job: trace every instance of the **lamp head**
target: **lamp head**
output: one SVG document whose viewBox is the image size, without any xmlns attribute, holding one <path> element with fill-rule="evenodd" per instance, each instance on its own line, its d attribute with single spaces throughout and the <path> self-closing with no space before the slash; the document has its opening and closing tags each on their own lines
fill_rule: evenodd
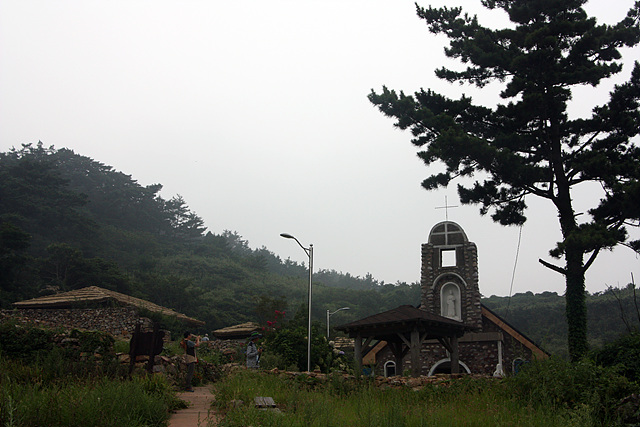
<svg viewBox="0 0 640 427">
<path fill-rule="evenodd" d="M 287 233 L 281 233 L 280 236 L 285 238 L 294 239 L 295 239 L 294 236 L 291 235 Z"/>
</svg>

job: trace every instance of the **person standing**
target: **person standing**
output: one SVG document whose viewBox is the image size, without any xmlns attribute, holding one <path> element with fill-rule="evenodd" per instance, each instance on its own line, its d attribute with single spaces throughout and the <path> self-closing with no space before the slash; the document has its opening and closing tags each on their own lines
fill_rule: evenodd
<svg viewBox="0 0 640 427">
<path fill-rule="evenodd" d="M 192 381 L 195 369 L 195 365 L 197 362 L 196 351 L 196 347 L 200 346 L 200 337 L 192 334 L 187 330 L 184 334 L 184 338 L 180 344 L 185 350 L 185 361 L 187 365 L 186 385 L 185 390 L 190 392 L 194 391 L 192 387 Z"/>
<path fill-rule="evenodd" d="M 262 349 L 257 347 L 257 343 L 260 338 L 262 338 L 262 335 L 254 331 L 249 338 L 249 342 L 247 345 L 246 356 L 246 360 L 247 368 L 254 369 L 259 369 L 259 359 Z"/>
</svg>

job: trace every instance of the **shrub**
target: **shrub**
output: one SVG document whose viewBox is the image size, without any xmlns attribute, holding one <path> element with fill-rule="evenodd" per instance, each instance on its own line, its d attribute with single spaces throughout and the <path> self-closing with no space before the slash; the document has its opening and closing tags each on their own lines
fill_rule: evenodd
<svg viewBox="0 0 640 427">
<path fill-rule="evenodd" d="M 264 344 L 265 352 L 279 356 L 278 367 L 282 366 L 287 367 L 294 365 L 301 371 L 307 371 L 307 328 L 291 322 L 286 326 L 277 330 L 266 338 Z M 317 365 L 325 374 L 329 370 L 332 358 L 332 349 L 327 342 L 322 329 L 319 325 L 314 324 L 312 328 L 311 353 L 311 368 L 314 369 Z"/>
<path fill-rule="evenodd" d="M 616 340 L 607 344 L 600 349 L 593 352 L 593 358 L 597 364 L 607 367 L 618 367 L 621 373 L 630 380 L 640 384 L 640 333 L 634 332 L 623 336 Z"/>
<path fill-rule="evenodd" d="M 552 358 L 544 361 L 536 361 L 527 365 L 516 375 L 507 379 L 506 383 L 516 395 L 530 405 L 541 405 L 551 407 L 567 407 L 579 412 L 587 412 L 605 424 L 615 418 L 614 410 L 619 400 L 631 393 L 637 388 L 614 368 L 597 366 L 593 361 L 586 359 L 573 363 L 557 358 Z"/>
<path fill-rule="evenodd" d="M 7 358 L 28 360 L 35 358 L 39 354 L 49 352 L 53 347 L 53 338 L 54 334 L 52 331 L 26 326 L 19 325 L 14 321 L 0 323 L 0 353 Z"/>
</svg>

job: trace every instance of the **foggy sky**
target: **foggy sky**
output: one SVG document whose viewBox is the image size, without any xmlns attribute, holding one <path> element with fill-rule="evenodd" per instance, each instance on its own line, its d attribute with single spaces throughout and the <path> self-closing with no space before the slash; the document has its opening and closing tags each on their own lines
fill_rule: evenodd
<svg viewBox="0 0 640 427">
<path fill-rule="evenodd" d="M 305 245 L 314 244 L 314 269 L 332 269 L 357 276 L 369 274 L 386 284 L 420 280 L 420 247 L 435 224 L 448 218 L 462 226 L 470 240 L 478 245 L 481 292 L 486 296 L 532 291 L 564 292 L 564 278 L 539 264 L 538 257 L 559 264 L 547 255 L 561 237 L 555 211 L 548 201 L 527 198 L 529 220 L 522 229 L 494 224 L 489 217 L 480 217 L 477 206 L 459 206 L 455 188 L 428 192 L 419 187 L 422 180 L 439 169 L 423 166 L 410 142 L 411 134 L 400 131 L 366 99 L 371 89 L 380 91 L 383 85 L 409 94 L 427 87 L 453 98 L 463 93 L 490 107 L 498 101 L 499 84 L 481 90 L 447 83 L 434 78 L 434 68 L 457 65 L 442 54 L 447 38 L 429 33 L 424 22 L 417 18 L 413 0 L 176 1 L 0 1 L 0 151 L 41 140 L 46 146 L 65 147 L 129 174 L 142 185 L 161 183 L 166 200 L 179 193 L 215 234 L 229 229 L 242 235 L 253 249 L 264 246 L 281 257 L 307 263 L 307 257 L 294 241 L 281 238 L 279 233 L 291 233 Z M 592 292 L 629 283 L 632 275 L 639 276 L 639 260 L 629 248 L 602 253 L 587 274 L 587 289 Z M 626 80 L 639 50 L 626 50 L 626 65 L 619 77 L 596 88 L 584 88 L 574 94 L 573 116 L 587 114 L 596 103 L 604 103 L 614 82 Z M 634 0 L 596 0 L 586 6 L 602 22 L 617 23 L 632 5 Z M 458 0 L 468 11 L 479 14 L 482 25 L 509 26 L 504 13 L 482 10 L 479 0 Z M 597 201 L 594 187 L 584 187 L 575 195 L 576 211 L 584 212 Z M 451 1 L 431 1 L 432 6 L 452 5 Z M 453 208 L 442 210 L 446 197 Z"/>
</svg>

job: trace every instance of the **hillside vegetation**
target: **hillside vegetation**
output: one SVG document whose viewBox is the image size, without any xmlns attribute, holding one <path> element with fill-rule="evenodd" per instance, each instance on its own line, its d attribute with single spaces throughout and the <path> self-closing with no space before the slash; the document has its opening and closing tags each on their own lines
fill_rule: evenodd
<svg viewBox="0 0 640 427">
<path fill-rule="evenodd" d="M 568 356 L 567 341 L 567 328 L 564 297 L 554 292 L 544 292 L 539 294 L 527 293 L 515 294 L 512 298 L 492 296 L 481 300 L 484 304 L 530 338 L 547 351 L 554 355 Z M 610 288 L 605 291 L 586 295 L 588 314 L 588 335 L 590 346 L 595 349 L 626 334 L 640 329 L 640 312 L 638 308 L 638 296 L 634 284 L 629 284 L 625 289 Z"/>
<path fill-rule="evenodd" d="M 97 161 L 64 148 L 57 149 L 38 143 L 0 153 L 0 305 L 8 309 L 14 301 L 95 285 L 149 300 L 207 322 L 202 332 L 248 321 L 268 322 L 276 311 L 290 311 L 285 319 L 293 318 L 296 312 L 306 312 L 307 272 L 305 265 L 281 258 L 264 247 L 253 250 L 237 231 L 226 230 L 221 235 L 208 232 L 204 222 L 179 194 L 167 200 L 160 196 L 161 184 L 142 186 L 130 176 Z M 340 324 L 405 304 L 420 304 L 419 283 L 383 283 L 368 275 L 363 278 L 332 270 L 314 271 L 314 297 L 312 319 L 323 324 L 327 311 L 346 306 L 351 309 L 334 314 L 331 324 Z M 512 296 L 484 298 L 483 302 L 513 325 L 552 353 L 566 354 L 566 326 L 563 297 L 549 292 L 536 295 L 529 293 Z M 590 320 L 590 341 L 597 345 L 610 341 L 627 330 L 616 295 L 621 299 L 628 327 L 638 327 L 632 287 L 615 293 L 611 291 L 588 296 Z"/>
<path fill-rule="evenodd" d="M 57 149 L 40 144 L 28 144 L 0 155 L 0 300 L 3 308 L 10 308 L 12 302 L 57 291 L 64 291 L 95 285 L 143 298 L 205 321 L 207 331 L 241 322 L 270 320 L 275 310 L 296 312 L 306 301 L 308 271 L 305 265 L 281 258 L 265 248 L 253 249 L 237 232 L 228 230 L 219 235 L 207 231 L 204 222 L 178 194 L 167 201 L 159 195 L 162 184 L 141 186 L 132 177 L 99 162 L 66 149 Z M 328 270 L 314 272 L 313 320 L 323 320 L 327 309 L 349 306 L 351 310 L 335 314 L 336 323 L 364 316 L 402 304 L 419 302 L 419 285 L 405 283 L 383 284 L 369 275 L 363 278 Z"/>
</svg>

